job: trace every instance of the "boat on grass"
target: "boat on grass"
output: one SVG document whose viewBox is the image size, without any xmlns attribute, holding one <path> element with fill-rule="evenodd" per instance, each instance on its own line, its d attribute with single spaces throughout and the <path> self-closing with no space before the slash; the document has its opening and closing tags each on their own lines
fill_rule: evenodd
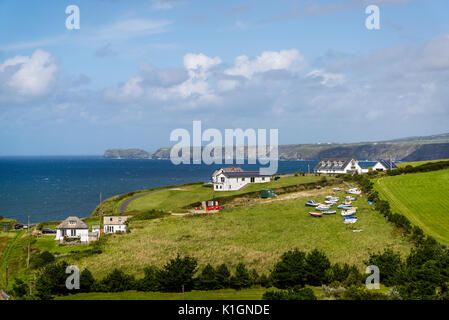
<svg viewBox="0 0 449 320">
<path fill-rule="evenodd" d="M 357 222 L 358 218 L 356 217 L 344 217 L 344 221 L 342 221 L 346 224 L 349 224 Z"/>
<path fill-rule="evenodd" d="M 306 202 L 305 205 L 306 206 L 316 207 L 320 205 L 320 203 L 318 203 L 313 200 L 310 200 Z"/>
<path fill-rule="evenodd" d="M 342 210 L 341 215 L 344 216 L 350 216 L 354 215 L 357 211 L 357 208 L 351 207 L 353 208 L 349 208 Z"/>
<path fill-rule="evenodd" d="M 321 212 L 325 215 L 337 214 L 335 213 L 338 211 L 334 210 L 330 210 L 326 211 Z"/>
<path fill-rule="evenodd" d="M 320 217 L 324 214 L 321 212 L 309 212 L 310 215 L 314 217 Z"/>
</svg>

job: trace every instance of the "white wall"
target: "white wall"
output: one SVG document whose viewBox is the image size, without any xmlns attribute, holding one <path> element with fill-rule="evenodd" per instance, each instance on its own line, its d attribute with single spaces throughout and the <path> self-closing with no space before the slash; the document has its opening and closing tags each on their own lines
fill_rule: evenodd
<svg viewBox="0 0 449 320">
<path fill-rule="evenodd" d="M 263 183 L 270 182 L 271 178 L 270 176 L 262 177 L 254 177 L 254 182 L 251 182 L 251 177 L 237 177 L 227 178 L 224 174 L 220 173 L 222 174 L 217 175 L 213 181 L 215 191 L 233 191 L 238 190 L 251 183 Z"/>
<path fill-rule="evenodd" d="M 87 229 L 65 229 L 66 236 L 69 238 L 79 238 L 81 242 L 87 242 L 89 241 L 88 234 L 89 230 Z M 55 240 L 60 240 L 64 238 L 64 237 L 62 234 L 62 229 L 57 229 L 56 236 Z M 72 230 L 75 230 L 75 234 L 73 237 L 72 234 Z"/>
<path fill-rule="evenodd" d="M 126 229 L 126 225 L 111 225 L 105 224 L 104 227 L 104 233 L 107 234 L 111 233 L 115 233 L 119 231 L 126 232 L 127 228 Z"/>
<path fill-rule="evenodd" d="M 387 169 L 379 162 L 378 162 L 373 166 L 373 170 L 376 170 L 374 171 L 380 170 L 384 171 Z"/>
</svg>

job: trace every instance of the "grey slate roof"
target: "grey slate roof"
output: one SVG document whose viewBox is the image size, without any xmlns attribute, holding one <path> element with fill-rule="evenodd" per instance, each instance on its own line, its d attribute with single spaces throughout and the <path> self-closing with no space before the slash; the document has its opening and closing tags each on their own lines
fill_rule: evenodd
<svg viewBox="0 0 449 320">
<path fill-rule="evenodd" d="M 350 158 L 324 158 L 320 160 L 320 162 L 315 166 L 314 170 L 341 170 L 345 168 L 349 163 L 352 159 Z"/>
<path fill-rule="evenodd" d="M 380 162 L 386 169 L 390 169 L 390 168 L 394 169 L 398 167 L 392 162 L 393 161 L 381 159 L 377 162 Z"/>
<path fill-rule="evenodd" d="M 56 229 L 89 229 L 89 225 L 87 224 L 77 217 L 73 216 L 70 216 L 57 226 Z"/>
<path fill-rule="evenodd" d="M 259 171 L 242 171 L 240 172 L 223 172 L 223 176 L 224 175 L 229 178 L 238 177 L 258 177 L 271 176 L 269 175 L 260 174 Z"/>
</svg>

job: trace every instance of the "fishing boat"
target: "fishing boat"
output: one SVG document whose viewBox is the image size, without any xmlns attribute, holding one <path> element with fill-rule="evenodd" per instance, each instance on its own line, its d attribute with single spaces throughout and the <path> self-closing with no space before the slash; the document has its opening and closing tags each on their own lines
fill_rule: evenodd
<svg viewBox="0 0 449 320">
<path fill-rule="evenodd" d="M 350 189 L 346 191 L 348 194 L 360 195 L 361 194 L 361 190 L 359 190 L 355 188 L 351 189 Z"/>
<path fill-rule="evenodd" d="M 326 211 L 330 209 L 330 206 L 329 206 L 320 205 L 316 207 L 316 210 L 322 211 Z"/>
<path fill-rule="evenodd" d="M 341 215 L 344 216 L 350 216 L 354 215 L 357 211 L 357 208 L 356 208 L 350 207 L 352 208 L 349 208 L 342 210 Z"/>
<path fill-rule="evenodd" d="M 325 200 L 336 201 L 340 200 L 339 199 L 339 197 L 327 196 L 326 195 Z"/>
<path fill-rule="evenodd" d="M 337 187 L 336 187 L 332 189 L 334 190 L 332 191 L 336 191 L 334 192 L 339 191 L 343 190 L 344 189 Z"/>
<path fill-rule="evenodd" d="M 305 206 L 307 206 L 316 207 L 320 205 L 321 204 L 316 202 L 313 200 L 309 200 L 311 201 L 307 201 L 305 204 Z"/>
<path fill-rule="evenodd" d="M 331 206 L 337 203 L 336 201 L 329 200 L 325 200 L 325 204 L 331 205 Z"/>
<path fill-rule="evenodd" d="M 314 217 L 320 217 L 324 214 L 321 212 L 309 212 L 310 215 Z"/>
<path fill-rule="evenodd" d="M 327 211 L 323 211 L 322 213 L 325 215 L 337 214 L 335 213 L 338 211 L 334 210 L 331 210 Z"/>
<path fill-rule="evenodd" d="M 349 196 L 345 196 L 345 200 L 350 201 L 355 201 L 358 199 L 355 197 Z"/>
<path fill-rule="evenodd" d="M 351 205 L 341 204 L 336 208 L 340 209 L 344 209 L 351 208 Z"/>
<path fill-rule="evenodd" d="M 341 203 L 344 205 L 351 205 L 352 202 L 350 201 L 345 201 Z"/>
<path fill-rule="evenodd" d="M 349 224 L 357 222 L 358 218 L 356 217 L 344 217 L 344 221 L 342 221 L 346 224 Z"/>
</svg>

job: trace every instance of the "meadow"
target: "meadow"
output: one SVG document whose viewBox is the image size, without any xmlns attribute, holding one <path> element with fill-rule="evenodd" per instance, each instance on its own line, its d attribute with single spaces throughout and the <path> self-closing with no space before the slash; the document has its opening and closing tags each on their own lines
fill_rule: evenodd
<svg viewBox="0 0 449 320">
<path fill-rule="evenodd" d="M 396 163 L 397 166 L 401 168 L 409 166 L 415 167 L 418 166 L 428 163 L 433 163 L 443 161 L 448 161 L 449 159 L 439 159 L 437 160 L 430 160 L 420 161 L 408 162 Z"/>
<path fill-rule="evenodd" d="M 379 193 L 380 197 L 388 201 L 392 207 L 392 211 L 403 214 L 415 225 L 419 226 L 427 234 L 434 237 L 438 241 L 445 244 L 449 244 L 449 169 L 422 173 L 416 173 L 391 177 L 385 177 L 375 180 L 375 188 Z"/>
<path fill-rule="evenodd" d="M 304 206 L 306 200 L 311 199 L 322 201 L 326 194 L 332 194 L 331 187 L 321 190 L 305 191 L 297 193 L 299 198 L 279 201 L 264 200 L 254 205 L 231 208 L 218 213 L 189 216 L 169 216 L 153 220 L 131 221 L 129 226 L 131 233 L 104 236 L 105 240 L 101 247 L 102 254 L 86 256 L 71 262 L 70 256 L 65 259 L 70 263 L 75 263 L 81 268 L 89 268 L 96 277 L 102 277 L 114 268 L 119 268 L 128 273 L 142 277 L 144 267 L 150 265 L 160 266 L 178 254 L 194 256 L 202 266 L 208 263 L 215 265 L 226 263 L 233 269 L 239 262 L 243 262 L 250 268 L 254 268 L 260 273 L 268 273 L 283 252 L 296 247 L 307 252 L 317 247 L 325 252 L 332 262 L 337 262 L 355 264 L 362 269 L 370 252 L 378 252 L 388 247 L 398 251 L 405 255 L 409 252 L 411 246 L 391 225 L 362 198 L 356 201 L 355 205 L 359 208 L 359 221 L 354 225 L 345 225 L 340 214 L 315 218 L 307 215 L 312 209 Z M 184 190 L 186 198 L 191 196 Z"/>
</svg>

